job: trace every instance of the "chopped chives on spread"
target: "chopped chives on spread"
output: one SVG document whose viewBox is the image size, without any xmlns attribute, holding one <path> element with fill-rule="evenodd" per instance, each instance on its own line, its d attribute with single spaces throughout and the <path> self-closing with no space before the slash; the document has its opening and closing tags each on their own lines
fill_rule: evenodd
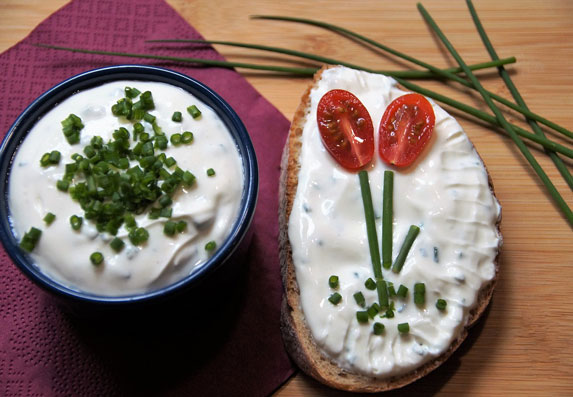
<svg viewBox="0 0 573 397">
<path fill-rule="evenodd" d="M 405 322 L 407 323 L 401 323 L 397 325 L 397 328 L 399 332 L 403 334 L 408 333 L 409 333 L 410 329 L 409 323 Z"/>
<path fill-rule="evenodd" d="M 329 298 L 328 299 L 333 305 L 337 305 L 341 302 L 342 298 L 342 297 L 338 292 L 334 292 L 336 293 L 331 294 Z"/>
<path fill-rule="evenodd" d="M 70 114 L 66 119 L 61 122 L 63 129 L 63 133 L 65 137 L 69 144 L 75 144 L 79 143 L 80 139 L 80 133 L 84 126 L 80 118 L 74 114 Z"/>
<path fill-rule="evenodd" d="M 104 258 L 102 253 L 100 252 L 95 252 L 90 255 L 90 261 L 95 265 L 100 265 L 103 261 Z"/>
<path fill-rule="evenodd" d="M 359 323 L 368 323 L 369 319 L 369 317 L 367 311 L 357 311 L 356 313 L 356 317 Z"/>
<path fill-rule="evenodd" d="M 172 121 L 177 122 L 181 122 L 182 120 L 182 113 L 178 111 L 177 111 L 173 113 L 172 117 Z"/>
<path fill-rule="evenodd" d="M 339 277 L 335 275 L 331 275 L 333 276 L 330 276 L 328 281 L 330 288 L 334 289 L 338 288 L 339 284 Z"/>
<path fill-rule="evenodd" d="M 401 270 L 405 262 L 407 256 L 413 243 L 417 236 L 420 230 L 416 225 L 411 225 L 397 257 L 392 267 L 392 271 L 395 273 L 399 273 Z"/>
<path fill-rule="evenodd" d="M 194 138 L 194 137 L 193 133 L 189 131 L 185 131 L 182 135 L 181 138 L 181 142 L 184 144 L 188 144 L 192 142 Z"/>
<path fill-rule="evenodd" d="M 70 217 L 70 223 L 73 230 L 79 230 L 81 227 L 83 222 L 83 218 L 76 215 L 74 215 Z"/>
<path fill-rule="evenodd" d="M 380 306 L 375 302 L 367 309 L 367 312 L 370 318 L 372 319 L 378 314 L 380 310 Z"/>
<path fill-rule="evenodd" d="M 393 297 L 397 295 L 397 293 L 393 284 L 394 283 L 388 282 L 388 295 L 389 297 Z"/>
<path fill-rule="evenodd" d="M 206 172 L 207 176 L 214 176 L 215 174 L 215 172 L 213 168 L 208 168 Z"/>
<path fill-rule="evenodd" d="M 209 241 L 205 246 L 205 250 L 207 251 L 211 251 L 215 250 L 216 246 L 217 246 L 215 241 Z"/>
<path fill-rule="evenodd" d="M 129 231 L 128 235 L 128 239 L 129 238 L 132 244 L 136 246 L 144 244 L 148 239 L 149 237 L 149 233 L 145 228 L 141 227 Z"/>
<path fill-rule="evenodd" d="M 365 299 L 363 294 L 361 293 L 363 292 L 358 292 L 353 295 L 353 296 L 357 304 L 362 307 L 365 307 Z"/>
<path fill-rule="evenodd" d="M 164 228 L 163 230 L 165 235 L 170 236 L 174 236 L 176 233 L 176 227 L 177 223 L 173 221 L 168 221 L 164 224 Z"/>
<path fill-rule="evenodd" d="M 376 285 L 375 281 L 371 278 L 368 278 L 365 283 L 365 287 L 370 290 L 374 290 L 376 289 Z"/>
<path fill-rule="evenodd" d="M 125 245 L 124 241 L 121 239 L 117 237 L 115 237 L 110 243 L 111 248 L 116 252 L 120 252 L 123 248 Z"/>
<path fill-rule="evenodd" d="M 381 335 L 384 331 L 385 327 L 384 324 L 377 322 L 376 321 L 373 325 L 373 333 L 376 335 Z"/>
<path fill-rule="evenodd" d="M 436 308 L 441 311 L 445 310 L 447 306 L 447 301 L 443 299 L 438 299 L 436 302 Z"/>
<path fill-rule="evenodd" d="M 419 306 L 425 304 L 425 284 L 423 283 L 415 283 L 414 286 L 414 300 L 415 304 Z"/>
<path fill-rule="evenodd" d="M 403 298 L 405 298 L 407 295 L 408 289 L 406 286 L 402 285 L 400 285 L 396 293 L 397 296 Z"/>
<path fill-rule="evenodd" d="M 195 119 L 196 119 L 201 116 L 201 111 L 194 105 L 187 107 L 187 109 L 188 113 Z"/>
<path fill-rule="evenodd" d="M 48 212 L 43 219 L 46 224 L 49 225 L 54 221 L 56 217 L 54 213 Z"/>
<path fill-rule="evenodd" d="M 393 171 L 386 170 L 384 173 L 383 192 L 383 204 L 382 227 L 382 261 L 384 269 L 389 269 L 392 265 L 392 233 L 393 211 L 393 183 L 394 175 Z"/>
<path fill-rule="evenodd" d="M 175 133 L 170 136 L 170 142 L 175 146 L 177 146 L 181 144 L 181 141 L 182 137 L 180 133 Z"/>
<path fill-rule="evenodd" d="M 28 252 L 32 252 L 34 249 L 42 234 L 41 230 L 34 227 L 31 227 L 29 231 L 24 234 L 19 244 L 20 248 L 21 248 Z"/>
</svg>

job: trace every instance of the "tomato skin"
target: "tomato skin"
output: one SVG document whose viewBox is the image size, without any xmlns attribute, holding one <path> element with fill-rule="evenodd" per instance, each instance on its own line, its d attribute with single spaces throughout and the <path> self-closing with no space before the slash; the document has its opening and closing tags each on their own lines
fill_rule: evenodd
<svg viewBox="0 0 573 397">
<path fill-rule="evenodd" d="M 384 162 L 399 167 L 406 167 L 415 161 L 431 138 L 435 124 L 435 115 L 432 106 L 424 96 L 414 93 L 397 97 L 387 108 L 381 120 L 379 128 L 379 154 Z"/>
<path fill-rule="evenodd" d="M 335 160 L 343 167 L 348 170 L 355 171 L 360 169 L 372 161 L 374 150 L 374 132 L 371 118 L 367 110 L 358 98 L 346 90 L 336 89 L 326 93 L 319 102 L 317 109 L 317 121 L 323 144 Z"/>
</svg>

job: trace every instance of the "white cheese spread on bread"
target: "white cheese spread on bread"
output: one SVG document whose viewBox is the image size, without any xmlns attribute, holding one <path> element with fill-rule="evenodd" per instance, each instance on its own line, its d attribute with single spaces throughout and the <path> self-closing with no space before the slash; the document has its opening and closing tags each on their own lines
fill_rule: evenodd
<svg viewBox="0 0 573 397">
<path fill-rule="evenodd" d="M 315 342 L 323 353 L 342 368 L 354 373 L 382 378 L 396 376 L 409 372 L 444 353 L 467 325 L 470 311 L 477 303 L 479 290 L 496 276 L 495 262 L 501 240 L 497 227 L 501 209 L 491 189 L 485 166 L 461 127 L 453 117 L 431 101 L 436 118 L 433 137 L 417 160 L 407 168 L 396 168 L 386 165 L 376 153 L 368 170 L 379 240 L 381 237 L 383 172 L 391 168 L 394 172 L 393 258 L 395 258 L 411 224 L 419 226 L 420 232 L 399 275 L 383 269 L 384 278 L 397 288 L 402 284 L 410 289 L 406 298 L 393 298 L 396 310 L 394 318 L 375 318 L 386 326 L 382 336 L 372 333 L 372 321 L 364 325 L 357 321 L 356 312 L 363 309 L 354 301 L 353 294 L 363 292 L 367 306 L 378 300 L 376 291 L 365 288 L 364 282 L 373 275 L 358 175 L 340 167 L 323 146 L 317 124 L 316 109 L 321 97 L 331 89 L 344 89 L 358 97 L 370 114 L 374 127 L 375 147 L 378 147 L 378 127 L 384 111 L 391 101 L 405 93 L 392 78 L 341 67 L 325 69 L 310 93 L 310 104 L 302 133 L 297 190 L 288 222 L 288 233 L 300 296 L 301 309 Z M 328 282 L 330 275 L 338 275 L 342 301 L 336 306 L 327 300 L 333 291 Z M 425 282 L 426 304 L 421 308 L 415 305 L 412 298 L 414 283 Z M 396 325 L 409 322 L 410 332 L 402 335 Z M 435 305 L 437 299 L 446 299 L 447 309 L 441 312 Z"/>
</svg>

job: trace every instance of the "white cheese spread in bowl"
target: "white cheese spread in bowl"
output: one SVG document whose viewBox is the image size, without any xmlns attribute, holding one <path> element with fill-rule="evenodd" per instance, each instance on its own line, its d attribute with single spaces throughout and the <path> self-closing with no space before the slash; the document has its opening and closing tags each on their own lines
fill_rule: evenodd
<svg viewBox="0 0 573 397">
<path fill-rule="evenodd" d="M 253 215 L 258 184 L 254 151 L 243 125 L 227 104 L 206 87 L 185 76 L 163 69 L 147 67 L 125 66 L 90 72 L 71 79 L 85 86 L 46 110 L 27 132 L 12 159 L 6 193 L 13 238 L 19 241 L 32 226 L 42 230 L 42 235 L 31 253 L 34 276 L 75 296 L 106 297 L 116 301 L 144 299 L 184 284 L 226 261 L 242 239 Z M 130 133 L 131 150 L 139 142 L 134 140 L 133 127 L 137 121 L 151 137 L 157 136 L 152 124 L 160 127 L 168 142 L 163 150 L 155 145 L 155 156 L 164 152 L 163 160 L 172 158 L 177 164 L 163 164 L 163 170 L 170 174 L 178 168 L 195 176 L 191 184 L 182 183 L 172 192 L 168 215 L 150 216 L 150 208 L 160 208 L 156 201 L 141 212 L 132 214 L 138 227 L 147 230 L 148 238 L 143 242 L 133 241 L 129 235 L 130 229 L 124 221 L 115 234 L 98 230 L 95 221 L 88 219 L 78 200 L 56 186 L 66 175 L 66 164 L 74 163 L 73 156 L 77 153 L 88 158 L 84 151 L 94 137 L 101 137 L 104 143 L 113 141 L 113 133 L 123 126 Z M 156 120 L 132 120 L 112 114 L 112 106 L 125 96 L 125 87 L 134 87 L 142 93 L 149 91 L 153 96 L 154 108 L 146 111 Z M 63 134 L 61 123 L 71 114 L 78 116 L 83 124 L 78 144 L 69 144 Z M 44 153 L 60 152 L 59 163 L 42 166 L 40 160 Z M 164 229 L 167 221 L 184 223 L 184 229 L 167 235 Z M 177 145 L 170 141 L 170 136 L 192 132 L 192 140 Z M 74 215 L 84 219 L 78 230 L 71 228 L 70 220 Z M 96 251 L 104 257 L 100 264 L 94 264 L 89 258 Z M 86 181 L 86 176 L 77 173 L 69 186 Z M 115 238 L 124 242 L 121 250 L 115 250 L 110 244 Z M 130 158 L 129 167 L 143 168 L 138 158 Z M 55 214 L 55 220 L 48 225 L 43 220 L 47 213 Z M 192 116 L 186 109 L 194 105 L 201 114 Z M 99 84 L 88 83 L 99 76 L 103 81 Z M 181 122 L 172 116 L 175 112 L 181 112 Z M 22 253 L 12 255 L 17 264 Z M 73 88 L 69 80 L 53 90 L 66 84 Z M 118 174 L 126 172 L 112 167 Z M 156 180 L 159 187 L 164 180 Z"/>
</svg>

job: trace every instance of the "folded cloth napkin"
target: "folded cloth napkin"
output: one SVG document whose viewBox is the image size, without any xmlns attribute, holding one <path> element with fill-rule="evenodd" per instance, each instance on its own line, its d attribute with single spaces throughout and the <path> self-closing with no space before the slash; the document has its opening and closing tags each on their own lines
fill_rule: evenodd
<svg viewBox="0 0 573 397">
<path fill-rule="evenodd" d="M 42 395 L 182 395 L 261 396 L 270 394 L 293 374 L 293 368 L 283 348 L 279 327 L 281 288 L 278 259 L 277 198 L 281 149 L 288 130 L 289 122 L 237 72 L 227 69 L 194 67 L 180 63 L 154 62 L 117 57 L 77 54 L 34 47 L 33 42 L 113 51 L 146 52 L 179 56 L 224 59 L 213 49 L 206 46 L 182 50 L 151 47 L 144 40 L 176 37 L 201 39 L 200 34 L 190 26 L 168 5 L 161 0 L 125 0 L 120 2 L 101 0 L 74 0 L 43 22 L 24 40 L 0 55 L 0 131 L 5 134 L 20 112 L 44 91 L 62 80 L 89 69 L 116 64 L 143 63 L 170 68 L 194 77 L 217 91 L 238 113 L 250 134 L 257 154 L 260 171 L 260 187 L 258 205 L 252 226 L 253 236 L 245 258 L 244 275 L 238 279 L 236 301 L 214 313 L 224 319 L 213 324 L 204 317 L 183 324 L 155 324 L 127 330 L 116 324 L 105 321 L 95 327 L 67 314 L 52 298 L 35 286 L 18 271 L 2 249 L 0 253 L 0 394 L 5 396 Z"/>
</svg>

